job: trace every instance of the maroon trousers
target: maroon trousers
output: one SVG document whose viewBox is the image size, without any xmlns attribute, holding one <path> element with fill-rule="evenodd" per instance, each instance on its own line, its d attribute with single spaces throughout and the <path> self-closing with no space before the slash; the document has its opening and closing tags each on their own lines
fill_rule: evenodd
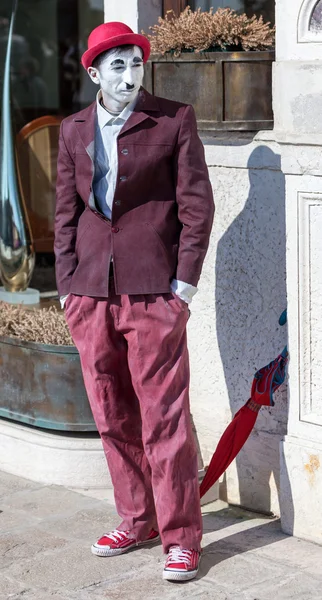
<svg viewBox="0 0 322 600">
<path fill-rule="evenodd" d="M 122 521 L 117 529 L 128 530 L 139 541 L 144 540 L 152 528 L 159 529 L 165 553 L 172 544 L 200 551 L 202 531 L 198 478 L 197 455 L 190 419 L 189 400 L 189 365 L 186 335 L 186 324 L 188 317 L 188 306 L 173 293 L 150 295 L 115 295 L 112 290 L 108 299 L 69 295 L 66 302 L 66 317 L 75 344 L 79 351 L 85 385 L 93 414 L 103 445 L 114 488 L 116 507 Z"/>
</svg>

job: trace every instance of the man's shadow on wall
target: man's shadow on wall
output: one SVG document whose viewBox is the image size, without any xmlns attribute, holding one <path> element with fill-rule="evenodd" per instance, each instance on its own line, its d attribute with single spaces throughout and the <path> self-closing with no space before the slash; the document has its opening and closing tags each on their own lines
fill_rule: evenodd
<svg viewBox="0 0 322 600">
<path fill-rule="evenodd" d="M 277 356 L 287 343 L 287 325 L 281 328 L 278 323 L 280 314 L 286 307 L 286 241 L 285 218 L 285 178 L 281 170 L 281 157 L 265 146 L 259 146 L 252 153 L 248 162 L 250 185 L 249 195 L 244 207 L 222 236 L 218 244 L 216 262 L 216 319 L 217 335 L 232 415 L 246 402 L 250 395 L 250 388 L 254 373 Z M 283 500 L 279 491 L 280 487 L 279 449 L 281 440 L 287 432 L 288 408 L 285 384 L 275 395 L 275 408 L 261 409 L 254 431 L 236 460 L 241 505 L 269 513 L 271 509 L 270 478 L 274 477 L 278 492 L 281 511 L 283 511 Z M 294 508 L 288 492 L 288 512 Z M 283 473 L 283 486 L 284 492 L 289 486 Z"/>
</svg>

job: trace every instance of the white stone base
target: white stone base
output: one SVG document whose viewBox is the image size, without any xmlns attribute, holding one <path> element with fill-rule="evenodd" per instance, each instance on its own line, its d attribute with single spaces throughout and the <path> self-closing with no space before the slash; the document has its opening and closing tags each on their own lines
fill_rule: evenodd
<svg viewBox="0 0 322 600">
<path fill-rule="evenodd" d="M 28 288 L 24 291 L 18 292 L 11 292 L 7 291 L 4 287 L 0 287 L 0 301 L 6 302 L 12 304 L 20 304 L 31 305 L 38 304 L 40 300 L 40 292 L 33 288 Z"/>
<path fill-rule="evenodd" d="M 322 488 L 322 444 L 286 435 L 285 441 L 281 443 L 281 476 L 280 480 L 281 504 L 281 517 L 282 529 L 286 533 L 321 544 L 322 540 L 322 512 L 321 508 Z"/>
<path fill-rule="evenodd" d="M 226 495 L 222 492 L 222 499 L 233 505 L 238 505 L 251 510 L 269 514 L 280 515 L 280 509 L 279 486 L 280 481 L 279 451 L 281 436 L 259 431 L 255 429 L 236 458 L 226 471 L 225 477 Z M 265 409 L 262 409 L 263 413 L 261 416 L 265 419 Z M 223 492 L 225 488 L 223 485 Z"/>
<path fill-rule="evenodd" d="M 18 476 L 38 482 L 51 485 L 61 485 L 71 489 L 84 490 L 104 490 L 104 499 L 108 495 L 113 503 L 113 489 L 100 439 L 96 438 L 76 437 L 71 435 L 55 434 L 34 429 L 0 419 L 0 470 Z M 200 504 L 205 505 L 219 498 L 219 486 L 217 482 L 205 495 Z M 204 476 L 204 469 L 199 469 L 199 477 L 200 483 Z"/>
<path fill-rule="evenodd" d="M 62 485 L 71 488 L 113 488 L 109 476 L 105 458 L 100 439 L 96 438 L 76 437 L 70 434 L 55 434 L 26 427 L 18 424 L 0 420 L 0 470 L 35 481 L 47 484 Z"/>
</svg>

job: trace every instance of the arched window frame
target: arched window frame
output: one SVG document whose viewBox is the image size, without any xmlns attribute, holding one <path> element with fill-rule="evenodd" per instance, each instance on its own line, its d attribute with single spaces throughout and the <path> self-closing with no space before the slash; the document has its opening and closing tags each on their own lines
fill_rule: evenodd
<svg viewBox="0 0 322 600">
<path fill-rule="evenodd" d="M 315 31 L 310 29 L 310 25 L 313 13 L 318 3 L 318 0 L 303 0 L 300 11 L 298 21 L 298 34 L 297 32 L 298 43 L 322 43 L 322 31 Z"/>
</svg>

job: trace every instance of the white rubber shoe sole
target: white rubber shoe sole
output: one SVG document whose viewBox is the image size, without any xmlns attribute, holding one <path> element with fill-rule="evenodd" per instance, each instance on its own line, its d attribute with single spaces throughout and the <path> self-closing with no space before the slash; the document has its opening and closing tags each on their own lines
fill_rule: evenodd
<svg viewBox="0 0 322 600">
<path fill-rule="evenodd" d="M 182 581 L 187 581 L 191 580 L 195 578 L 198 572 L 199 568 L 196 569 L 192 571 L 190 571 L 184 572 L 186 571 L 177 571 L 169 569 L 169 570 L 164 569 L 163 574 L 163 580 L 178 582 Z"/>
<path fill-rule="evenodd" d="M 99 545 L 95 544 L 91 545 L 91 552 L 95 555 L 101 557 L 107 557 L 120 555 L 130 551 L 138 547 L 149 544 L 152 545 L 160 540 L 160 535 L 152 539 L 139 542 L 135 542 L 129 546 L 123 548 L 113 549 Z"/>
</svg>

